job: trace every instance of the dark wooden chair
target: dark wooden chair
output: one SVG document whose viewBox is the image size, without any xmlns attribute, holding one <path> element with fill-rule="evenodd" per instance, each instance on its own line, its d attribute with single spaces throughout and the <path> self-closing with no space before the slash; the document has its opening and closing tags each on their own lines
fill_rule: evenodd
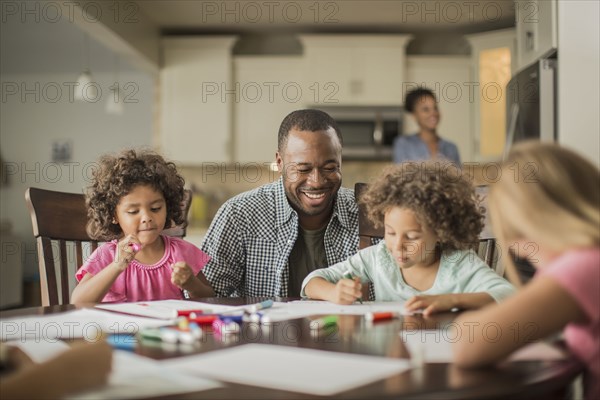
<svg viewBox="0 0 600 400">
<path fill-rule="evenodd" d="M 499 271 L 499 264 L 497 259 L 496 242 L 491 231 L 489 220 L 486 212 L 484 228 L 481 232 L 479 246 L 476 250 L 478 254 L 490 267 L 499 274 L 503 276 L 503 271 Z M 359 211 L 359 250 L 372 245 L 383 239 L 384 231 L 383 227 L 376 228 L 372 222 L 367 217 L 366 211 L 364 206 L 358 203 Z M 365 183 L 355 183 L 355 197 L 357 201 L 369 186 Z M 483 204 L 485 208 L 487 192 L 487 186 L 478 186 L 476 189 L 477 194 L 483 198 Z"/>
<path fill-rule="evenodd" d="M 74 270 L 81 266 L 86 258 L 98 247 L 99 242 L 90 238 L 86 231 L 87 215 L 84 195 L 80 193 L 68 193 L 35 188 L 27 188 L 25 197 L 32 221 L 33 233 L 37 243 L 42 305 L 69 304 L 71 282 L 74 286 Z M 191 202 L 191 191 L 186 190 L 182 206 L 186 217 L 186 222 L 180 226 L 174 227 L 164 231 L 166 235 L 184 237 L 186 233 L 187 217 Z"/>
</svg>

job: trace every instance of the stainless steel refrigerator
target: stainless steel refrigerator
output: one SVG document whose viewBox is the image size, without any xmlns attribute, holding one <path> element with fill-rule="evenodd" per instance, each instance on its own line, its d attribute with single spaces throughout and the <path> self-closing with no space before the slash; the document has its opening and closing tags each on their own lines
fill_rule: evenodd
<svg viewBox="0 0 600 400">
<path fill-rule="evenodd" d="M 557 137 L 557 60 L 554 55 L 550 58 L 541 59 L 524 68 L 514 75 L 507 85 L 506 91 L 507 95 L 507 142 L 505 148 L 505 155 L 513 144 L 523 140 L 534 139 L 545 141 L 556 141 Z"/>
</svg>

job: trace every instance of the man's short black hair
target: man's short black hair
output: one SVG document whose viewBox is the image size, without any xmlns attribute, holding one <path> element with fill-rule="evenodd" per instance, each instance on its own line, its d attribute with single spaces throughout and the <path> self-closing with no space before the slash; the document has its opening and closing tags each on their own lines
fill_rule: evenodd
<svg viewBox="0 0 600 400">
<path fill-rule="evenodd" d="M 286 145 L 289 133 L 293 129 L 301 131 L 308 131 L 312 132 L 319 131 L 325 131 L 331 128 L 335 131 L 341 145 L 342 143 L 342 136 L 338 126 L 334 119 L 325 112 L 315 109 L 301 109 L 292 112 L 285 117 L 280 126 L 278 136 L 278 151 L 282 152 Z"/>
<path fill-rule="evenodd" d="M 436 96 L 435 96 L 434 92 L 429 89 L 422 87 L 409 91 L 406 95 L 404 105 L 405 110 L 410 113 L 414 112 L 415 105 L 421 98 L 426 97 L 431 97 L 437 102 Z"/>
</svg>

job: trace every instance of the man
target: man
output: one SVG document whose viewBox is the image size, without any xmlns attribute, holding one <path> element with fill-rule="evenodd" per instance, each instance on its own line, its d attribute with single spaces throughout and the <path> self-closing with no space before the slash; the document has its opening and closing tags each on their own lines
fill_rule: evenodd
<svg viewBox="0 0 600 400">
<path fill-rule="evenodd" d="M 358 210 L 352 190 L 341 188 L 341 160 L 342 138 L 336 123 L 330 116 L 320 110 L 297 110 L 286 116 L 279 129 L 276 161 L 281 176 L 277 181 L 239 195 L 229 200 L 220 208 L 211 225 L 201 248 L 212 258 L 203 271 L 216 293 L 221 296 L 299 296 L 302 280 L 314 269 L 328 266 L 341 261 L 356 253 L 358 246 Z"/>
</svg>

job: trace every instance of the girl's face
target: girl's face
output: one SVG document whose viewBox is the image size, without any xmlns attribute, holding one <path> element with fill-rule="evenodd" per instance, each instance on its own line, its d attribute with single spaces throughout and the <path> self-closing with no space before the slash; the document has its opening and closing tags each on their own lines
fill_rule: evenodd
<svg viewBox="0 0 600 400">
<path fill-rule="evenodd" d="M 437 236 L 426 227 L 421 225 L 418 221 L 414 212 L 411 210 L 394 206 L 389 209 L 384 215 L 384 225 L 385 233 L 384 237 L 387 248 L 400 268 L 404 269 L 416 266 L 422 267 L 426 267 L 434 263 L 437 259 L 436 244 L 438 240 Z"/>
<path fill-rule="evenodd" d="M 120 226 L 125 236 L 130 234 L 136 237 L 142 245 L 148 245 L 153 243 L 159 236 L 165 225 L 167 212 L 165 199 L 162 193 L 157 191 L 152 187 L 148 185 L 138 185 L 133 188 L 130 193 L 122 197 L 116 207 L 115 219 Z"/>
<path fill-rule="evenodd" d="M 424 128 L 430 130 L 434 130 L 436 129 L 440 119 L 440 115 L 437 104 L 434 98 L 430 96 L 423 96 L 417 100 L 415 104 L 413 114 L 420 128 Z"/>
</svg>

